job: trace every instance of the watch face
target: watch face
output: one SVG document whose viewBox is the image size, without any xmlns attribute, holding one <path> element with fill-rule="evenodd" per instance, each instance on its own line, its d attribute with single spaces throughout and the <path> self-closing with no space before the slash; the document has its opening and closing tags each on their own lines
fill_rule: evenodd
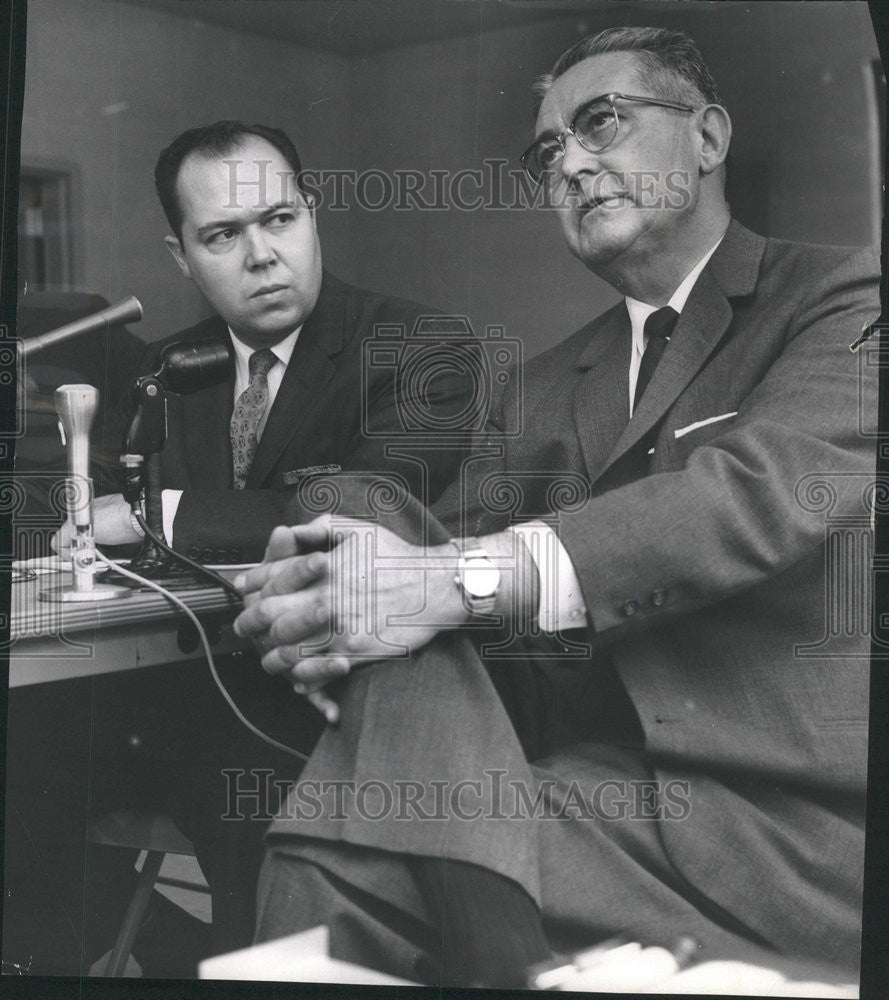
<svg viewBox="0 0 889 1000">
<path fill-rule="evenodd" d="M 466 565 L 463 569 L 461 575 L 462 584 L 466 592 L 475 598 L 483 598 L 495 595 L 498 589 L 500 581 L 500 570 L 486 559 L 480 559 Z"/>
</svg>

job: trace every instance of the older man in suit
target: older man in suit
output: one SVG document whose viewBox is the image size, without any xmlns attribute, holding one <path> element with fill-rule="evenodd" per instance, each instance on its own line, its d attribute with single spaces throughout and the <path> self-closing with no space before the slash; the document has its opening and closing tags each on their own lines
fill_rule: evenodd
<svg viewBox="0 0 889 1000">
<path fill-rule="evenodd" d="M 216 386 L 167 399 L 167 436 L 161 459 L 164 534 L 175 549 L 206 564 L 261 560 L 272 527 L 295 516 L 297 497 L 306 497 L 319 474 L 335 475 L 334 497 L 343 483 L 370 494 L 381 477 L 429 503 L 454 476 L 468 445 L 470 427 L 459 429 L 469 387 L 461 372 L 461 357 L 474 350 L 468 329 L 417 305 L 350 286 L 323 269 L 313 199 L 304 189 L 298 152 L 284 131 L 225 120 L 183 132 L 160 154 L 155 172 L 157 191 L 172 231 L 165 241 L 183 275 L 198 287 L 216 315 L 147 348 L 137 371 L 154 372 L 158 352 L 169 343 L 230 342 L 235 357 L 232 376 Z M 264 745 L 236 720 L 202 663 L 197 668 L 134 678 L 139 757 L 155 761 L 141 769 L 162 771 L 162 799 L 173 797 L 173 814 L 192 839 L 214 895 L 214 950 L 223 951 L 248 944 L 253 930 L 252 897 L 268 810 L 276 807 L 275 787 L 255 771 L 272 768 L 278 777 L 297 774 L 302 763 Z M 221 656 L 217 665 L 225 686 L 252 723 L 304 754 L 316 740 L 323 717 L 287 685 L 270 688 L 255 659 Z M 110 494 L 94 502 L 94 531 L 99 544 L 120 545 L 139 542 L 140 529 L 122 495 Z M 221 822 L 231 807 L 226 769 L 240 770 L 237 788 L 259 787 L 273 798 L 243 822 Z M 418 421 L 455 426 L 444 448 L 410 448 L 411 429 Z M 367 346 L 383 330 L 396 358 L 391 365 L 368 362 Z M 397 358 L 413 342 L 425 355 L 412 381 Z M 403 443 L 398 458 L 389 449 L 395 438 Z"/>
<path fill-rule="evenodd" d="M 724 954 L 741 940 L 855 967 L 859 946 L 866 752 L 869 639 L 860 628 L 842 626 L 824 643 L 833 583 L 848 588 L 852 572 L 867 578 L 868 493 L 875 467 L 876 367 L 861 365 L 848 347 L 878 315 L 877 265 L 871 253 L 766 240 L 731 220 L 723 185 L 732 125 L 694 42 L 680 34 L 650 27 L 607 30 L 572 47 L 538 85 L 537 137 L 523 159 L 530 176 L 549 186 L 571 252 L 625 295 L 624 301 L 524 368 L 522 392 L 505 392 L 458 487 L 434 507 L 425 548 L 403 541 L 402 526 L 317 523 L 275 530 L 265 564 L 243 577 L 248 606 L 237 627 L 265 645 L 264 667 L 312 690 L 352 670 L 339 696 L 340 724 L 328 728 L 271 834 L 260 890 L 260 939 L 327 922 L 334 953 L 428 982 L 519 984 L 526 964 L 617 932 L 656 944 L 688 932 L 706 954 Z M 819 481 L 835 516 L 863 531 L 857 565 L 835 566 Z M 343 555 L 365 534 L 374 535 L 375 563 L 355 569 Z M 510 436 L 519 394 L 524 405 L 524 432 Z M 340 781 L 336 808 L 319 793 Z M 326 543 L 334 527 L 346 537 L 330 550 Z"/>
</svg>

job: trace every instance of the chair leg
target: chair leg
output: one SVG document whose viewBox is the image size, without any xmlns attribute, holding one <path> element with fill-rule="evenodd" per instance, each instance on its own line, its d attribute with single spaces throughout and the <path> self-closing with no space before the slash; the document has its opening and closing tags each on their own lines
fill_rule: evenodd
<svg viewBox="0 0 889 1000">
<path fill-rule="evenodd" d="M 140 928 L 165 856 L 163 851 L 148 851 L 136 887 L 125 914 L 124 919 L 113 948 L 109 956 L 104 975 L 108 977 L 119 977 L 123 973 L 135 939 Z"/>
</svg>

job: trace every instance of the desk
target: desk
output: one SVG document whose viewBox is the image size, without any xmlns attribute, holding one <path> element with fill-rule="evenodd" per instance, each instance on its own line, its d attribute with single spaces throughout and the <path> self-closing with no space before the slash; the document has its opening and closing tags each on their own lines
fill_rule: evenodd
<svg viewBox="0 0 889 1000">
<path fill-rule="evenodd" d="M 194 627 L 177 607 L 155 591 L 138 591 L 126 598 L 90 603 L 44 602 L 38 594 L 47 587 L 70 584 L 70 573 L 54 573 L 12 583 L 9 652 L 9 686 L 13 687 L 74 678 L 200 658 L 202 654 Z M 230 625 L 234 617 L 233 601 L 218 587 L 209 587 L 175 592 L 203 620 L 214 653 L 224 654 L 249 647 L 235 635 Z"/>
</svg>

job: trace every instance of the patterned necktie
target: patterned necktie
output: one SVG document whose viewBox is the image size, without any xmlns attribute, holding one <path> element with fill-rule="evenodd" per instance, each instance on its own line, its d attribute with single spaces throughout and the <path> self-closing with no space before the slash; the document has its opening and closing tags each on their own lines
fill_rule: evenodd
<svg viewBox="0 0 889 1000">
<path fill-rule="evenodd" d="M 244 489 L 247 477 L 254 458 L 257 446 L 257 430 L 267 408 L 269 397 L 267 375 L 278 359 L 271 349 L 266 348 L 255 352 L 249 357 L 249 383 L 236 402 L 230 424 L 235 489 Z"/>
<path fill-rule="evenodd" d="M 678 319 L 678 314 L 671 306 L 665 306 L 650 314 L 644 323 L 644 332 L 648 341 L 641 360 L 634 396 L 633 411 L 634 414 L 644 393 L 663 354 Z"/>
</svg>

